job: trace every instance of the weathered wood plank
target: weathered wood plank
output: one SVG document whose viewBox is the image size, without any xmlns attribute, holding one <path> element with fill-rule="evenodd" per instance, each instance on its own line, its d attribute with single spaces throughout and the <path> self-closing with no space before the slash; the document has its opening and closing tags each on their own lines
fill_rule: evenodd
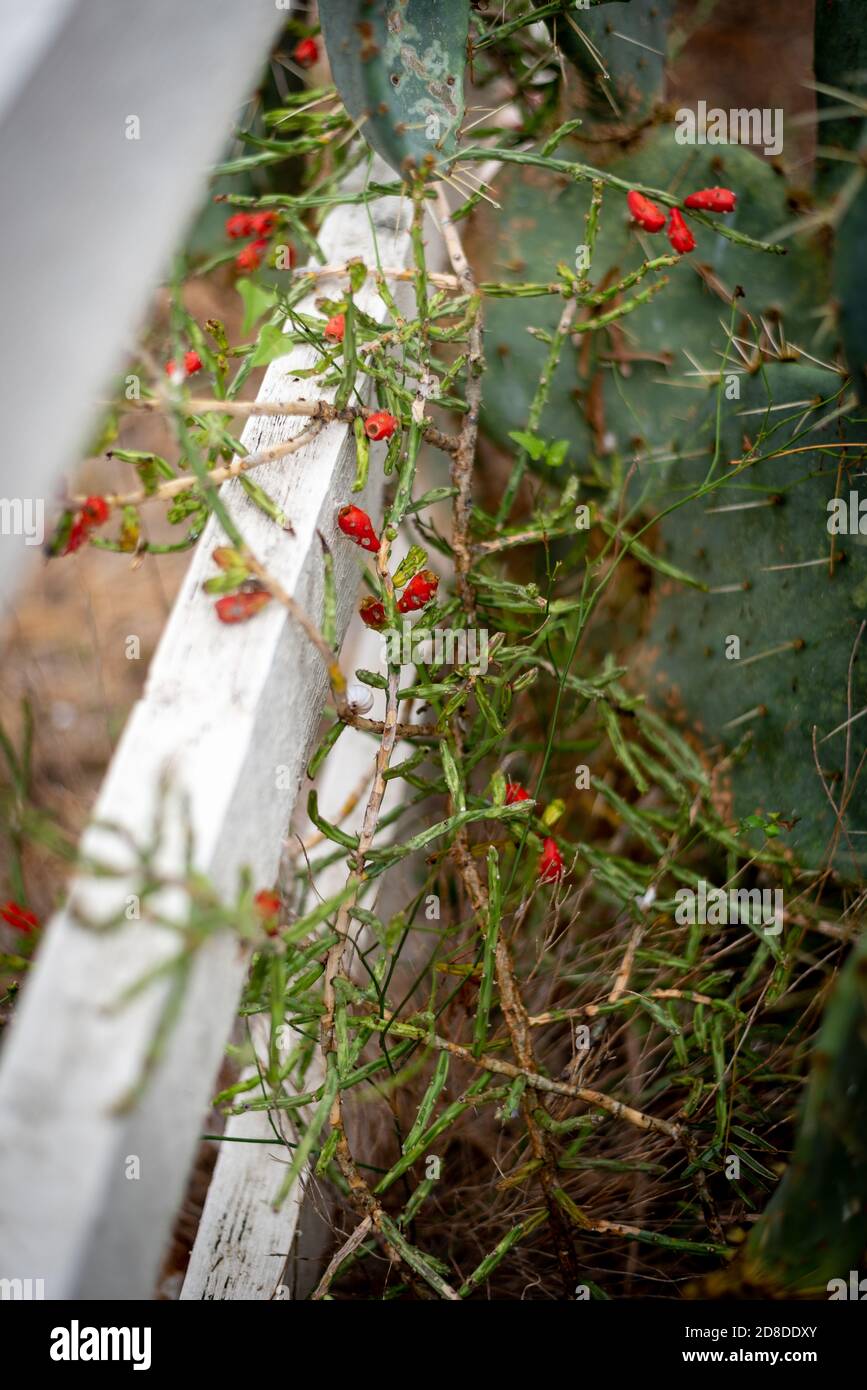
<svg viewBox="0 0 867 1390">
<path fill-rule="evenodd" d="M 209 1188 L 202 1218 L 181 1293 L 182 1300 L 245 1300 L 268 1301 L 284 1297 L 284 1270 L 297 1227 L 304 1196 L 304 1181 L 296 1184 L 277 1213 L 271 1207 L 291 1152 L 274 1137 L 274 1126 L 291 1143 L 296 1133 L 286 1112 L 253 1111 L 230 1118 Z M 262 1069 L 267 1069 L 270 1031 L 268 1021 L 256 1016 L 251 1023 L 251 1035 Z M 243 1072 L 244 1078 L 257 1075 L 253 1064 Z"/>
<path fill-rule="evenodd" d="M 269 1139 L 274 1137 L 268 1113 L 259 1111 L 228 1118 L 225 1132 L 228 1139 L 221 1146 L 181 1294 L 183 1300 L 239 1300 L 284 1297 L 283 1269 L 301 1218 L 304 1185 L 298 1184 L 279 1213 L 270 1206 L 282 1179 L 279 1165 L 287 1161 L 287 1150 L 277 1145 L 235 1142 L 246 1138 Z M 348 728 L 317 779 L 320 805 L 325 816 L 334 819 L 351 791 L 373 775 L 375 745 L 367 736 Z M 378 635 L 366 629 L 356 633 L 349 652 L 344 651 L 344 667 L 348 673 L 359 667 L 379 669 L 380 647 Z M 347 876 L 343 859 L 315 874 L 315 892 L 325 900 L 339 891 Z M 360 830 L 366 796 L 365 792 L 351 815 L 340 823 L 350 834 Z M 307 1074 L 305 1090 L 319 1083 L 322 1068 L 314 1061 Z M 259 1055 L 267 1056 L 268 1025 L 255 1018 L 265 1041 Z M 384 716 L 384 697 L 377 692 L 379 706 L 371 712 L 374 719 Z M 299 832 L 306 838 L 314 829 L 301 815 Z M 292 1126 L 284 1121 L 283 1133 L 293 1140 Z M 272 1112 L 277 1123 L 282 1123 L 278 1112 Z M 374 901 L 365 905 L 375 910 Z"/>
<path fill-rule="evenodd" d="M 0 388 L 4 428 L 3 498 L 40 503 L 49 519 L 60 473 L 77 462 L 96 414 L 94 404 L 131 346 L 154 288 L 202 198 L 203 186 L 287 16 L 272 0 L 150 0 L 144 5 L 112 0 L 8 0 L 0 9 L 0 180 L 6 211 L 0 272 L 0 299 L 7 345 Z M 0 534 L 0 604 L 10 590 L 12 578 L 39 554 L 21 535 Z"/>
<path fill-rule="evenodd" d="M 118 1010 L 119 995 L 177 950 L 175 934 L 138 921 L 106 936 L 84 929 L 67 910 L 51 924 L 4 1051 L 0 1077 L 0 1276 L 45 1278 L 46 1297 L 147 1298 L 184 1185 L 201 1121 L 234 1013 L 247 961 L 235 940 L 215 939 L 200 950 L 169 1044 L 138 1107 L 119 1115 L 113 1108 L 141 1073 L 165 990 L 155 984 Z M 189 796 L 197 864 L 224 892 L 234 892 L 240 867 L 249 866 L 258 885 L 273 882 L 280 846 L 324 703 L 326 681 L 321 659 L 277 602 L 246 626 L 222 628 L 201 588 L 219 532 L 212 523 L 199 546 L 153 662 L 144 697 L 133 711 L 99 797 L 96 818 L 120 823 L 140 837 L 154 817 L 159 771 L 168 767 L 173 785 Z M 318 617 L 322 607 L 322 562 L 317 530 L 335 543 L 339 628 L 343 631 L 355 601 L 359 554 L 336 536 L 335 513 L 347 495 L 355 464 L 348 430 L 338 423 L 327 427 L 301 452 L 256 474 L 294 522 L 295 536 L 284 535 L 251 504 L 235 482 L 222 492 L 255 553 L 308 612 Z M 336 210 L 323 228 L 322 243 L 330 264 L 356 255 L 374 259 L 371 224 L 363 207 Z M 398 267 L 409 263 L 408 207 L 393 199 L 376 204 L 374 228 L 382 263 Z M 268 401 L 315 394 L 309 381 L 293 382 L 293 368 L 312 365 L 312 352 L 300 349 L 270 366 L 260 395 Z M 87 918 L 105 916 L 123 904 L 129 882 L 80 880 L 72 900 Z M 254 416 L 242 435 L 249 451 L 300 432 L 303 420 Z M 168 814 L 161 868 L 171 875 L 183 861 L 183 828 L 175 807 Z M 95 827 L 85 837 L 88 852 L 126 868 L 130 865 L 115 837 Z M 385 310 L 370 286 L 360 301 L 367 312 L 382 318 Z M 126 1177 L 126 1158 L 140 1158 L 140 1178 Z"/>
</svg>

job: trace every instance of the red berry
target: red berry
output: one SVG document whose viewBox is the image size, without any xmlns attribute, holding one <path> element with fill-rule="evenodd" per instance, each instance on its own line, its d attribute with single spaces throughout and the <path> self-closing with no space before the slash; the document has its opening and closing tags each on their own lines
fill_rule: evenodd
<svg viewBox="0 0 867 1390">
<path fill-rule="evenodd" d="M 545 883 L 557 881 L 563 875 L 565 866 L 562 856 L 556 843 L 551 837 L 545 837 L 543 844 L 543 850 L 539 860 L 538 873 L 539 881 Z"/>
<path fill-rule="evenodd" d="M 635 222 L 645 230 L 652 233 L 660 231 L 665 226 L 665 214 L 656 204 L 636 190 L 631 190 L 627 195 L 627 204 Z"/>
<path fill-rule="evenodd" d="M 387 411 L 381 410 L 370 415 L 365 423 L 364 429 L 368 438 L 374 441 L 384 440 L 390 438 L 397 428 L 398 422 L 396 418 Z"/>
<path fill-rule="evenodd" d="M 282 907 L 280 896 L 271 890 L 262 890 L 255 895 L 254 902 L 262 923 L 267 934 L 273 936 L 277 934 L 279 925 L 279 917 Z"/>
<path fill-rule="evenodd" d="M 73 553 L 83 545 L 88 537 L 89 529 L 86 521 L 79 514 L 73 522 L 63 554 L 66 555 Z"/>
<path fill-rule="evenodd" d="M 318 57 L 318 46 L 314 38 L 308 37 L 300 41 L 296 46 L 293 52 L 293 57 L 298 64 L 304 67 L 308 67 L 315 63 Z"/>
<path fill-rule="evenodd" d="M 363 621 L 367 626 L 379 631 L 385 627 L 386 619 L 385 609 L 383 603 L 371 596 L 367 596 L 361 603 L 359 613 Z"/>
<path fill-rule="evenodd" d="M 11 900 L 0 906 L 0 917 L 16 930 L 25 934 L 39 930 L 40 922 L 34 914 L 15 901 Z"/>
<path fill-rule="evenodd" d="M 506 788 L 505 804 L 510 805 L 532 799 L 520 783 L 507 783 Z"/>
<path fill-rule="evenodd" d="M 343 342 L 345 331 L 345 318 L 344 314 L 340 313 L 328 320 L 324 330 L 325 337 L 331 341 L 336 342 Z"/>
<path fill-rule="evenodd" d="M 696 244 L 695 239 L 678 209 L 671 209 L 670 220 L 667 229 L 667 236 L 674 250 L 681 254 L 687 253 L 693 250 Z"/>
<path fill-rule="evenodd" d="M 267 239 L 260 238 L 250 243 L 241 250 L 236 257 L 235 264 L 241 270 L 250 271 L 258 269 L 261 263 L 262 254 L 267 246 Z"/>
<path fill-rule="evenodd" d="M 251 225 L 252 219 L 249 213 L 239 212 L 229 217 L 225 224 L 225 232 L 230 239 L 242 239 L 252 234 L 253 230 Z"/>
<path fill-rule="evenodd" d="M 198 352 L 191 350 L 184 353 L 184 375 L 187 376 L 194 374 L 202 369 L 202 362 Z M 176 374 L 177 366 L 175 359 L 173 358 L 167 361 L 165 365 L 165 372 L 167 376 L 171 378 Z"/>
<path fill-rule="evenodd" d="M 720 187 L 712 187 L 691 193 L 684 201 L 684 207 L 714 212 L 728 213 L 734 211 L 737 199 L 736 194 L 731 190 Z"/>
<path fill-rule="evenodd" d="M 106 522 L 110 513 L 110 506 L 102 496 L 90 496 L 85 501 L 73 521 L 63 554 L 75 553 L 87 540 L 91 529 Z"/>
<path fill-rule="evenodd" d="M 110 512 L 110 507 L 107 501 L 101 496 L 90 496 L 85 501 L 81 509 L 81 519 L 88 526 L 95 526 L 104 524 L 108 519 Z"/>
<path fill-rule="evenodd" d="M 370 517 L 360 508 L 351 504 L 341 508 L 338 514 L 338 526 L 342 533 L 352 540 L 356 544 L 369 551 L 377 551 L 380 545 L 380 541 L 373 527 Z"/>
<path fill-rule="evenodd" d="M 247 621 L 258 613 L 271 599 L 271 594 L 266 590 L 252 590 L 224 596 L 217 601 L 215 606 L 217 615 L 220 621 L 226 624 L 234 624 Z"/>
<path fill-rule="evenodd" d="M 272 211 L 263 211 L 250 216 L 249 221 L 250 233 L 258 238 L 269 238 L 277 225 L 278 218 L 276 213 Z"/>
<path fill-rule="evenodd" d="M 423 569 L 414 576 L 407 585 L 397 605 L 398 611 L 403 614 L 420 610 L 429 604 L 436 595 L 439 582 L 438 576 L 432 571 L 428 569 Z"/>
</svg>

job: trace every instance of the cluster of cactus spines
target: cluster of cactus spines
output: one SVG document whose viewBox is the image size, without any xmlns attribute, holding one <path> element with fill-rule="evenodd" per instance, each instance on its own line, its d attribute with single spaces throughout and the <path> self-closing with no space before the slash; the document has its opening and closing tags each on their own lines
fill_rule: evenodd
<svg viewBox="0 0 867 1390">
<path fill-rule="evenodd" d="M 319 13 L 334 81 L 344 104 L 370 145 L 400 174 L 431 159 L 438 163 L 453 155 L 464 110 L 463 84 L 470 10 L 469 0 L 406 0 L 398 5 L 394 0 L 320 0 Z"/>
<path fill-rule="evenodd" d="M 547 17 L 547 24 L 558 46 L 579 71 L 584 85 L 582 115 L 586 121 L 612 127 L 634 126 L 650 113 L 663 96 L 669 23 L 674 0 L 632 0 L 627 5 L 606 3 L 589 8 L 564 2 L 563 13 Z"/>
</svg>

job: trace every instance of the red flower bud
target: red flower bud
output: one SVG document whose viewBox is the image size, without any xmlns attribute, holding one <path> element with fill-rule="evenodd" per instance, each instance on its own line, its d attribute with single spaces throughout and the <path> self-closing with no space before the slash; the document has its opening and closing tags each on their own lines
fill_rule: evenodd
<svg viewBox="0 0 867 1390">
<path fill-rule="evenodd" d="M 340 313 L 328 320 L 324 330 L 325 337 L 331 341 L 336 342 L 343 342 L 345 331 L 345 318 L 344 314 Z"/>
<path fill-rule="evenodd" d="M 64 555 L 75 553 L 87 540 L 91 529 L 106 522 L 110 513 L 110 506 L 102 496 L 89 496 L 73 520 L 63 553 Z"/>
<path fill-rule="evenodd" d="M 89 526 L 103 525 L 108 519 L 110 512 L 110 506 L 102 496 L 90 496 L 85 501 L 81 510 L 82 520 Z"/>
<path fill-rule="evenodd" d="M 271 599 L 271 594 L 266 590 L 252 590 L 224 596 L 217 600 L 215 607 L 218 619 L 225 624 L 234 624 L 247 621 L 258 613 Z"/>
<path fill-rule="evenodd" d="M 520 783 L 507 783 L 506 788 L 505 804 L 510 805 L 532 799 Z"/>
<path fill-rule="evenodd" d="M 432 571 L 428 569 L 422 569 L 408 583 L 397 605 L 398 611 L 403 614 L 420 610 L 432 601 L 436 594 L 439 582 L 438 576 Z"/>
<path fill-rule="evenodd" d="M 656 204 L 636 190 L 631 190 L 627 195 L 627 204 L 635 222 L 645 230 L 652 233 L 660 231 L 665 226 L 665 214 Z"/>
<path fill-rule="evenodd" d="M 273 936 L 277 935 L 279 924 L 279 917 L 282 906 L 280 896 L 271 890 L 262 890 L 255 895 L 254 902 L 264 928 L 267 934 Z"/>
<path fill-rule="evenodd" d="M 80 515 L 73 521 L 63 554 L 66 555 L 73 553 L 83 545 L 88 538 L 89 528 L 83 518 Z"/>
<path fill-rule="evenodd" d="M 695 239 L 678 209 L 671 209 L 669 224 L 667 228 L 667 236 L 674 250 L 681 254 L 692 251 L 696 244 Z"/>
<path fill-rule="evenodd" d="M 684 201 L 684 207 L 706 211 L 726 213 L 734 211 L 737 199 L 736 194 L 731 190 L 720 187 L 712 187 L 691 193 Z"/>
<path fill-rule="evenodd" d="M 385 609 L 383 603 L 371 596 L 367 596 L 361 603 L 359 613 L 364 624 L 380 632 L 385 626 L 386 620 Z"/>
<path fill-rule="evenodd" d="M 293 57 L 298 64 L 303 67 L 309 67 L 318 59 L 318 46 L 314 38 L 308 37 L 300 41 L 296 46 L 293 52 Z"/>
<path fill-rule="evenodd" d="M 370 415 L 366 421 L 364 427 L 367 437 L 375 442 L 390 438 L 399 425 L 397 419 L 387 411 L 381 410 Z"/>
<path fill-rule="evenodd" d="M 16 930 L 25 934 L 29 934 L 40 929 L 40 922 L 34 914 L 15 901 L 11 900 L 0 906 L 0 917 Z"/>
<path fill-rule="evenodd" d="M 246 245 L 237 255 L 235 261 L 236 266 L 241 270 L 250 271 L 258 269 L 261 263 L 262 255 L 267 246 L 267 240 L 262 237 Z"/>
<path fill-rule="evenodd" d="M 249 221 L 250 234 L 258 238 L 267 238 L 272 234 L 277 224 L 278 218 L 274 211 L 263 211 L 250 215 Z"/>
<path fill-rule="evenodd" d="M 538 872 L 539 881 L 545 883 L 555 882 L 563 875 L 565 866 L 562 856 L 556 843 L 551 837 L 545 837 L 543 844 L 543 851 L 539 859 Z"/>
<path fill-rule="evenodd" d="M 360 508 L 352 504 L 342 507 L 338 514 L 338 526 L 342 533 L 362 548 L 371 551 L 377 551 L 380 545 L 380 541 L 376 534 L 369 516 Z"/>
<path fill-rule="evenodd" d="M 201 370 L 203 365 L 199 354 L 193 350 L 189 350 L 184 355 L 184 374 L 188 376 L 192 375 Z M 168 377 L 172 377 L 176 373 L 177 365 L 175 359 L 171 358 L 165 363 L 165 372 Z"/>
<path fill-rule="evenodd" d="M 225 232 L 230 239 L 242 239 L 252 234 L 251 217 L 247 212 L 237 212 L 228 218 L 225 224 Z"/>
</svg>

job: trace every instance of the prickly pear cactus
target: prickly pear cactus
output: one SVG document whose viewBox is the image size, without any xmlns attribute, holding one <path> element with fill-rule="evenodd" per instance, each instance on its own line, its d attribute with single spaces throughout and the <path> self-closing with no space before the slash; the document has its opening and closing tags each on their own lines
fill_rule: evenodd
<svg viewBox="0 0 867 1390">
<path fill-rule="evenodd" d="M 826 1297 L 863 1297 L 863 1293 L 850 1291 L 851 1271 L 859 1271 L 867 1239 L 867 1207 L 864 1196 L 867 1185 L 867 946 L 862 936 L 841 974 L 826 1013 L 813 1057 L 812 1072 L 794 1154 L 782 1182 L 752 1232 L 746 1250 L 745 1269 L 749 1283 L 767 1292 L 798 1292 Z"/>
<path fill-rule="evenodd" d="M 782 453 L 751 465 L 722 487 L 669 512 L 660 525 L 663 554 L 707 586 L 706 591 L 671 585 L 659 588 L 649 639 L 658 696 L 697 731 L 706 747 L 740 748 L 716 790 L 737 817 L 776 812 L 794 825 L 784 839 L 804 865 L 819 867 L 830 857 L 843 874 L 857 876 L 867 863 L 867 803 L 859 765 L 867 743 L 861 723 L 840 727 L 867 703 L 867 653 L 859 659 L 859 630 L 867 611 L 867 542 L 849 508 L 849 474 L 863 472 L 862 451 L 834 449 L 837 444 L 867 439 L 863 415 L 842 427 L 838 413 L 844 383 L 836 373 L 792 362 L 765 362 L 756 374 L 739 377 L 740 399 L 722 402 L 720 454 L 716 472 L 734 473 L 731 460 Z M 708 476 L 708 460 L 679 460 L 669 478 L 670 503 L 693 492 Z M 827 504 L 839 492 L 846 513 L 844 534 L 836 534 L 840 518 Z"/>
<path fill-rule="evenodd" d="M 463 85 L 469 17 L 469 0 L 322 0 L 318 9 L 333 77 L 344 104 L 370 144 L 400 174 L 432 157 L 437 162 L 453 156 L 464 107 Z"/>
<path fill-rule="evenodd" d="M 589 8 L 563 0 L 562 13 L 549 16 L 546 22 L 558 46 L 576 67 L 584 80 L 588 119 L 597 119 L 607 124 L 633 123 L 648 113 L 663 95 L 669 22 L 673 7 L 672 0 L 618 0 Z"/>
<path fill-rule="evenodd" d="M 823 268 L 813 249 L 800 243 L 785 256 L 762 254 L 696 227 L 697 250 L 674 265 L 646 278 L 644 286 L 665 273 L 670 283 L 621 322 L 580 336 L 561 356 L 538 432 L 549 439 L 570 438 L 574 458 L 642 455 L 644 478 L 676 453 L 708 446 L 714 413 L 708 381 L 726 362 L 735 370 L 742 359 L 729 342 L 732 294 L 739 285 L 744 293 L 735 310 L 734 328 L 744 327 L 744 310 L 755 320 L 780 325 L 787 340 L 812 338 Z M 519 171 L 497 183 L 502 214 L 485 213 L 480 238 L 496 276 L 511 280 L 556 280 L 558 261 L 574 267 L 583 242 L 589 187 L 567 183 L 552 201 L 549 176 Z M 608 167 L 612 175 L 678 193 L 722 183 L 738 191 L 738 207 L 725 223 L 758 238 L 788 220 L 785 187 L 767 163 L 741 146 L 678 146 L 671 128 L 656 131 L 641 147 Z M 527 331 L 533 325 L 553 331 L 563 304 L 552 296 L 547 299 L 493 299 L 487 311 L 484 411 L 487 430 L 508 448 L 510 431 L 523 429 L 548 348 Z M 593 272 L 594 285 L 611 285 L 648 258 L 673 254 L 665 235 L 636 232 L 629 216 L 624 195 L 609 188 L 604 195 Z"/>
</svg>

